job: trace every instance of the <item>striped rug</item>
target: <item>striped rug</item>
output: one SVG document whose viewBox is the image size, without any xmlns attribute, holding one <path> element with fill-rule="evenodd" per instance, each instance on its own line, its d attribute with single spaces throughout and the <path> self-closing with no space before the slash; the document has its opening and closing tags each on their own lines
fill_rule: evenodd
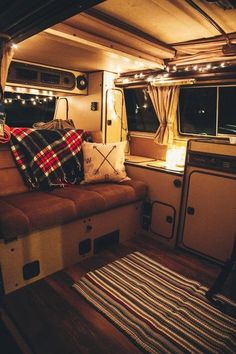
<svg viewBox="0 0 236 354">
<path fill-rule="evenodd" d="M 219 354 L 236 353 L 236 320 L 224 314 L 209 304 L 204 295 L 207 289 L 196 281 L 191 280 L 165 267 L 139 252 L 135 252 L 129 255 L 88 274 L 73 286 L 85 299 L 110 320 L 131 339 L 135 342 L 144 353 L 167 353 L 171 354 L 184 353 L 215 353 Z M 236 306 L 236 304 L 221 296 L 219 298 Z"/>
</svg>

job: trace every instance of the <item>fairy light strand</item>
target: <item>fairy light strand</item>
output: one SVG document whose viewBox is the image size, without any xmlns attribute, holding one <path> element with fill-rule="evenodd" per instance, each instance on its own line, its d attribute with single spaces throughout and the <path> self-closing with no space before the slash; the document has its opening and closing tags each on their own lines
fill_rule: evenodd
<svg viewBox="0 0 236 354">
<path fill-rule="evenodd" d="M 186 65 L 187 66 L 179 65 L 167 65 L 162 72 L 154 73 L 150 73 L 141 72 L 130 75 L 123 76 L 121 75 L 115 82 L 120 83 L 126 85 L 130 83 L 134 83 L 137 81 L 145 81 L 150 83 L 155 82 L 159 80 L 168 82 L 167 81 L 172 78 L 174 79 L 178 77 L 170 76 L 182 73 L 186 75 L 201 73 L 205 73 L 213 71 L 214 73 L 217 69 L 221 70 L 236 64 L 223 61 L 219 63 L 210 63 Z"/>
</svg>

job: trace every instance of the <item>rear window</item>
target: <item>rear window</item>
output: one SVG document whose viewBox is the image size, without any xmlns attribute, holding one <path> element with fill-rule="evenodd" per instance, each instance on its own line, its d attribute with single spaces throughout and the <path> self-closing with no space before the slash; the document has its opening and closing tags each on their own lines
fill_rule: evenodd
<svg viewBox="0 0 236 354">
<path fill-rule="evenodd" d="M 41 122 L 45 123 L 53 119 L 54 114 L 55 110 L 56 98 L 53 96 L 47 96 L 17 93 L 5 92 L 4 97 L 3 105 L 3 109 L 6 115 L 6 124 L 12 127 L 32 127 L 34 123 Z"/>
</svg>

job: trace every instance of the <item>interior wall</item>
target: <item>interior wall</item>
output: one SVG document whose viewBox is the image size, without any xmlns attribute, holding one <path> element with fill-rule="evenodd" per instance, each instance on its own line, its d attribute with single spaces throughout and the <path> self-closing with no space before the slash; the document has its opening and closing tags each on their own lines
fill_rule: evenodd
<svg viewBox="0 0 236 354">
<path fill-rule="evenodd" d="M 128 127 L 127 126 L 127 119 L 124 101 L 124 97 L 123 90 L 114 86 L 114 79 L 117 78 L 117 74 L 109 72 L 104 72 L 104 76 L 103 87 L 104 93 L 103 98 L 104 110 L 103 123 L 105 135 L 105 140 L 107 143 L 123 141 L 127 140 Z"/>
<path fill-rule="evenodd" d="M 86 130 L 98 131 L 102 131 L 102 141 L 108 143 L 127 140 L 128 127 L 127 126 L 127 120 L 123 90 L 114 87 L 114 80 L 118 75 L 115 73 L 103 71 L 88 73 L 88 95 L 79 95 L 63 97 L 58 100 L 56 113 L 54 119 L 66 119 L 67 113 L 67 100 L 69 106 L 68 115 L 68 119 L 73 119 L 76 127 Z"/>
<path fill-rule="evenodd" d="M 102 118 L 102 109 L 103 111 L 102 102 L 102 90 L 103 76 L 103 72 L 88 73 L 88 95 L 81 95 L 67 96 L 68 102 L 69 107 L 68 118 L 73 120 L 75 124 L 76 128 L 87 130 L 92 130 L 94 131 L 101 130 Z M 66 119 L 66 100 L 62 99 L 58 103 L 58 107 L 56 116 L 54 118 Z M 95 103 L 95 107 L 94 111 L 91 107 L 93 101 Z"/>
</svg>

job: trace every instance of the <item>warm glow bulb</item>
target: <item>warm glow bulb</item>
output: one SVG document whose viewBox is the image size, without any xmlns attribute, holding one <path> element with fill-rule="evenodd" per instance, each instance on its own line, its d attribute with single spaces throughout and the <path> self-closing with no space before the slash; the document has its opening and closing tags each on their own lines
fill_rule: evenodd
<svg viewBox="0 0 236 354">
<path fill-rule="evenodd" d="M 179 147 L 173 146 L 167 150 L 166 157 L 166 167 L 169 168 L 183 167 L 185 162 L 185 157 L 186 151 L 185 147 Z"/>
</svg>

